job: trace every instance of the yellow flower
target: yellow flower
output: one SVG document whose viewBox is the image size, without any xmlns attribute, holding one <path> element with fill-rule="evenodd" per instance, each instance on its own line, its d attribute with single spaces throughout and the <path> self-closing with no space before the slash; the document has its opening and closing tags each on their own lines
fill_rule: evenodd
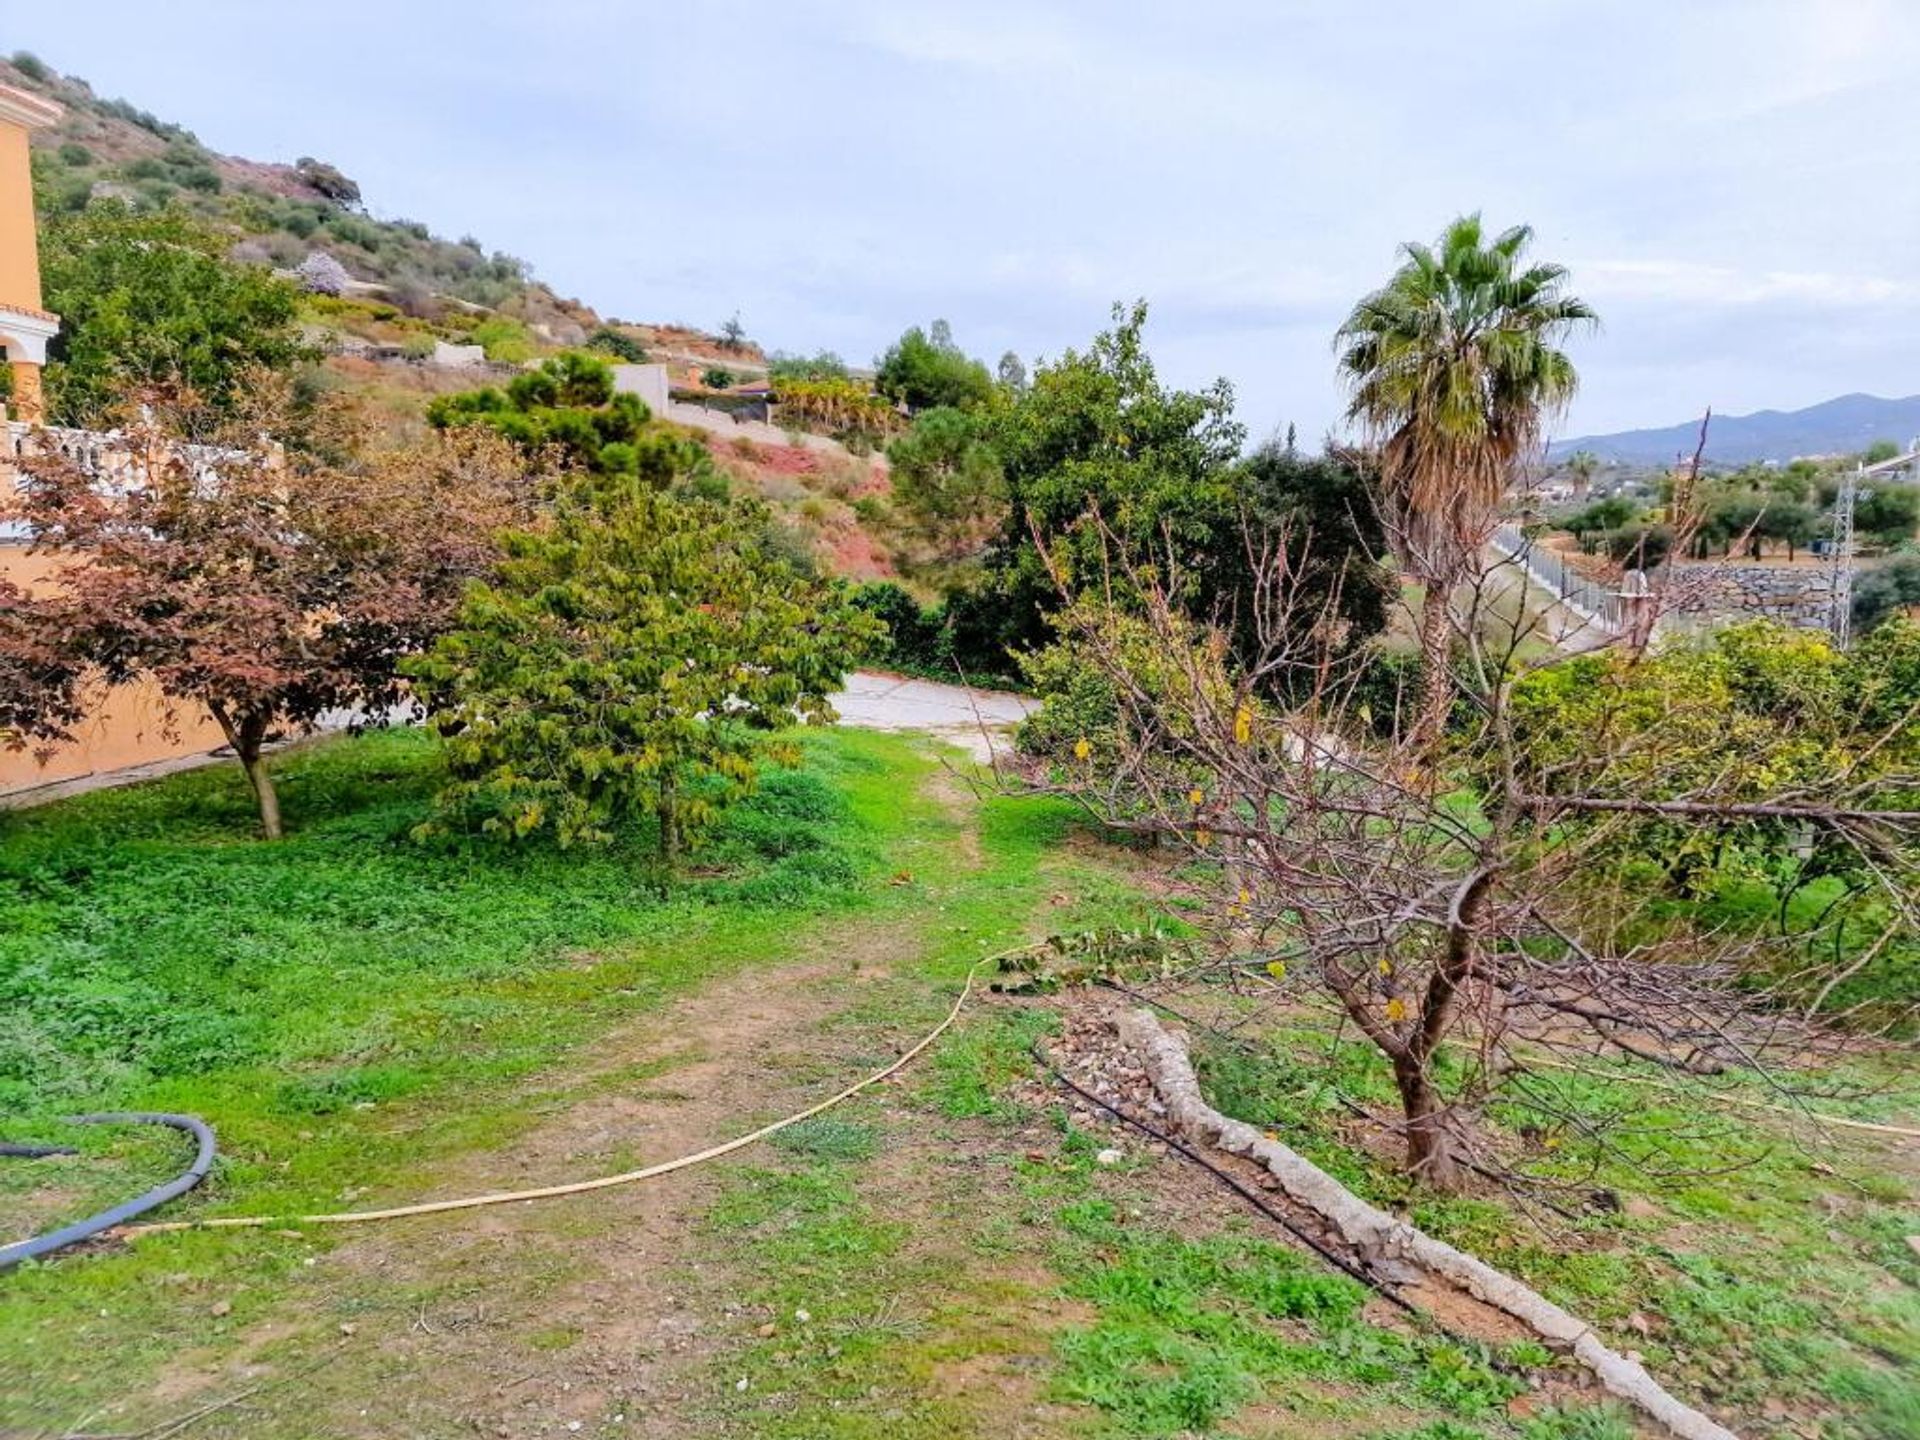
<svg viewBox="0 0 1920 1440">
<path fill-rule="evenodd" d="M 1073 752 L 1078 760 L 1085 761 L 1091 756 L 1091 745 L 1084 737 L 1076 741 Z"/>
<path fill-rule="evenodd" d="M 1269 961 L 1266 967 L 1267 973 L 1277 980 L 1283 980 L 1286 975 L 1286 967 L 1284 963 L 1278 960 Z"/>
<path fill-rule="evenodd" d="M 1390 976 L 1393 971 L 1392 962 L 1386 958 L 1382 958 L 1378 963 L 1378 971 L 1383 976 Z"/>
<path fill-rule="evenodd" d="M 1210 843 L 1211 837 L 1210 831 L 1204 828 L 1194 831 L 1194 836 L 1196 844 L 1202 847 L 1206 846 Z"/>
<path fill-rule="evenodd" d="M 1405 1000 L 1398 996 L 1390 998 L 1385 1008 L 1386 1017 L 1391 1022 L 1398 1023 L 1406 1019 L 1409 1013 L 1409 1008 Z"/>
<path fill-rule="evenodd" d="M 1237 709 L 1234 722 L 1234 737 L 1236 742 L 1244 745 L 1250 741 L 1252 731 L 1253 717 L 1251 710 L 1243 705 Z"/>
<path fill-rule="evenodd" d="M 1190 791 L 1189 798 L 1191 805 L 1198 807 L 1204 803 L 1205 798 L 1205 794 L 1203 790 L 1196 787 Z"/>
<path fill-rule="evenodd" d="M 1238 903 L 1243 907 L 1249 906 L 1251 899 L 1250 893 L 1247 889 L 1243 888 L 1238 893 Z"/>
</svg>

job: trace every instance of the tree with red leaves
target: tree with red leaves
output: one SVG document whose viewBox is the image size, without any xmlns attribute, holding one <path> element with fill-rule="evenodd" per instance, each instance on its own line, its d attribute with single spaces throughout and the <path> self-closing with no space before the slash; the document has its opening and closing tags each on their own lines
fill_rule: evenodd
<svg viewBox="0 0 1920 1440">
<path fill-rule="evenodd" d="M 35 533 L 34 547 L 64 561 L 55 592 L 30 600 L 15 596 L 0 611 L 0 674 L 11 668 L 41 675 L 40 702 L 12 721 L 16 732 L 58 738 L 73 712 L 60 709 L 61 676 L 81 667 L 110 685 L 148 679 L 176 706 L 202 705 L 220 726 L 248 778 L 267 838 L 283 834 L 278 799 L 263 753 L 270 735 L 307 729 L 330 711 L 376 718 L 406 698 L 396 663 L 426 646 L 446 626 L 468 581 L 492 568 L 495 532 L 525 515 L 531 494 L 530 465 L 524 454 L 491 433 L 471 430 L 431 436 L 420 446 L 367 459 L 351 434 L 319 450 L 288 451 L 257 438 L 243 445 L 185 445 L 180 424 L 148 418 L 124 433 L 120 458 L 105 472 L 50 451 L 24 457 L 17 511 Z"/>
</svg>

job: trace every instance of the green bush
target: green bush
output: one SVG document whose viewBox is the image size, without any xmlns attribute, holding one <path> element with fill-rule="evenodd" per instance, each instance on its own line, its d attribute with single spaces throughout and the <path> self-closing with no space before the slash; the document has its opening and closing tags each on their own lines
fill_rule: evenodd
<svg viewBox="0 0 1920 1440">
<path fill-rule="evenodd" d="M 930 667 L 936 660 L 939 635 L 938 617 L 926 609 L 904 587 L 889 581 L 873 581 L 856 586 L 850 594 L 851 604 L 880 621 L 885 630 L 862 658 L 865 663 L 921 669 Z"/>
<path fill-rule="evenodd" d="M 1863 631 L 1872 629 L 1909 607 L 1920 607 L 1920 553 L 1904 552 L 1890 557 L 1882 564 L 1860 576 L 1855 585 L 1853 608 L 1853 623 Z"/>
<path fill-rule="evenodd" d="M 631 336 L 607 326 L 600 326 L 586 340 L 587 348 L 604 352 L 625 363 L 638 364 L 647 363 L 648 357 L 645 348 Z"/>
<path fill-rule="evenodd" d="M 474 326 L 470 337 L 473 343 L 481 345 L 488 360 L 505 364 L 519 364 L 533 357 L 533 340 L 523 324 L 506 316 L 493 316 Z"/>
</svg>

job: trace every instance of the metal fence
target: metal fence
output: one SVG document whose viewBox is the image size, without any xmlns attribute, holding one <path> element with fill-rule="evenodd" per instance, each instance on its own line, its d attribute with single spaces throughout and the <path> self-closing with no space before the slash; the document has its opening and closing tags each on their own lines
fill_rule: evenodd
<svg viewBox="0 0 1920 1440">
<path fill-rule="evenodd" d="M 1491 541 L 1496 551 L 1523 567 L 1530 577 L 1585 621 L 1614 633 L 1623 633 L 1627 628 L 1623 600 L 1611 587 L 1574 569 L 1556 552 L 1536 544 L 1515 525 L 1502 525 L 1495 530 Z"/>
</svg>

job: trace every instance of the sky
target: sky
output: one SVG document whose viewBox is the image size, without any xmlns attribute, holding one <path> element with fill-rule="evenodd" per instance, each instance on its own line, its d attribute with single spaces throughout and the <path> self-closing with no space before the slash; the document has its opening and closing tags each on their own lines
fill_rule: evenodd
<svg viewBox="0 0 1920 1440">
<path fill-rule="evenodd" d="M 1331 336 L 1354 300 L 1389 277 L 1401 241 L 1430 238 L 1459 212 L 1535 227 L 1538 256 L 1564 263 L 1603 325 L 1571 346 L 1583 388 L 1556 433 L 1565 436 L 1812 403 L 1844 392 L 1920 393 L 1920 0 L 1217 0 L 1201 5 L 1105 0 L 790 0 L 759 6 L 563 0 L 341 0 L 295 5 L 279 0 L 0 0 L 0 51 L 24 50 L 194 131 L 210 147 L 264 161 L 317 155 L 358 180 L 374 214 L 409 217 L 526 258 L 542 280 L 614 317 L 715 328 L 734 312 L 764 346 L 872 359 L 907 325 L 945 317 L 960 345 L 992 362 L 1009 348 L 1031 361 L 1088 343 L 1118 300 L 1149 300 L 1148 340 L 1165 381 L 1196 387 L 1226 375 L 1255 440 L 1293 423 L 1306 440 L 1342 423 Z"/>
</svg>

